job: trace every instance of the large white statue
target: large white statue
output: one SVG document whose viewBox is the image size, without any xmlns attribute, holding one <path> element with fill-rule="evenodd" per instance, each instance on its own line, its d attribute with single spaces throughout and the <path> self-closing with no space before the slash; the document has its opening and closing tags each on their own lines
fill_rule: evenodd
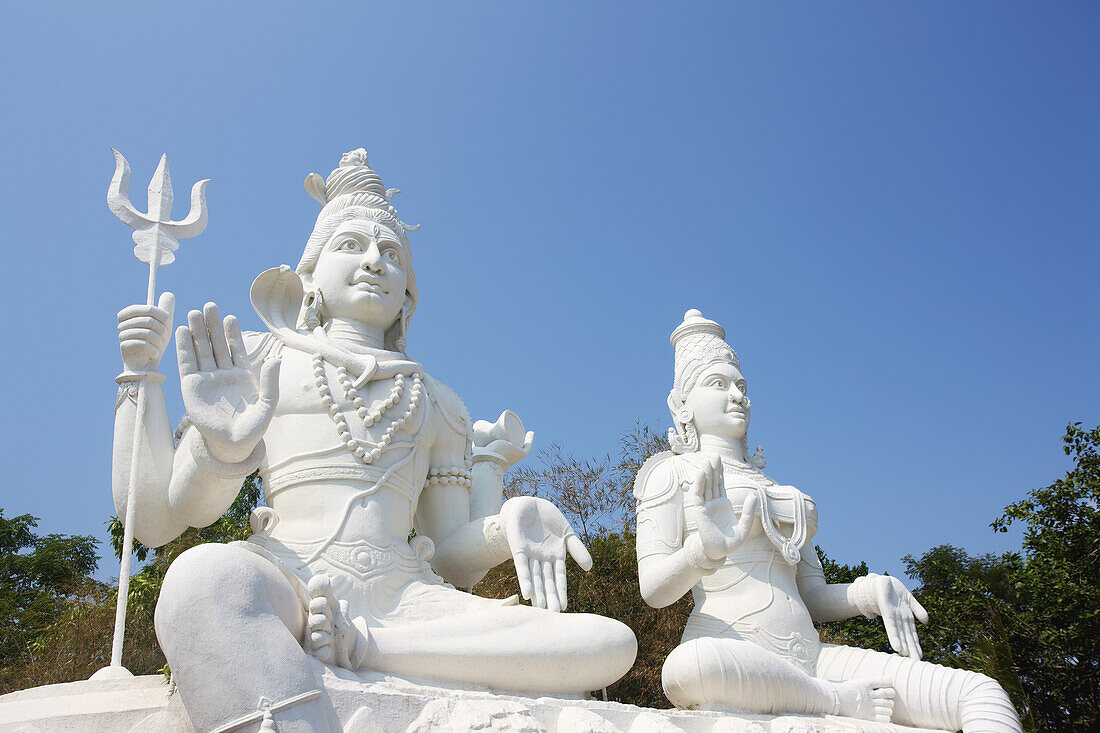
<svg viewBox="0 0 1100 733">
<path fill-rule="evenodd" d="M 779 485 L 762 472 L 763 457 L 746 455 L 749 403 L 738 357 L 726 342 L 722 327 L 691 309 L 670 337 L 675 351 L 675 381 L 668 400 L 675 427 L 669 434 L 673 450 L 653 457 L 640 470 L 634 487 L 638 504 L 637 545 L 641 591 L 649 605 L 664 608 L 691 590 L 695 603 L 680 644 L 669 656 L 663 668 L 663 686 L 670 701 L 680 708 L 725 709 L 764 713 L 827 713 L 966 733 L 1021 731 L 1019 720 L 1002 687 L 984 675 L 923 662 L 914 619 L 927 622 L 927 613 L 898 579 L 873 573 L 850 584 L 827 584 L 813 542 L 819 516 L 815 502 L 793 486 Z M 859 616 L 881 616 L 897 655 L 822 643 L 812 623 Z"/>
<path fill-rule="evenodd" d="M 370 670 L 515 691 L 575 694 L 607 686 L 631 668 L 637 647 L 633 633 L 617 621 L 586 614 L 560 614 L 566 605 L 565 554 L 587 569 L 593 561 L 559 511 L 545 500 L 525 496 L 502 502 L 502 474 L 530 451 L 532 437 L 508 411 L 495 423 L 472 423 L 460 398 L 405 354 L 407 330 L 418 301 L 406 226 L 398 217 L 387 191 L 361 149 L 347 154 L 327 180 L 311 173 L 305 187 L 323 206 L 297 268 L 268 269 L 252 284 L 251 301 L 270 332 L 242 333 L 235 317 L 222 318 L 213 302 L 191 313 L 175 333 L 186 418 L 176 444 L 155 373 L 171 334 L 173 301 L 168 293 L 157 306 L 129 306 L 118 315 L 124 366 L 115 424 L 114 485 L 116 509 L 124 515 L 130 471 L 138 471 L 134 535 L 147 546 L 161 546 L 189 526 L 202 527 L 216 520 L 234 500 L 244 478 L 258 469 L 264 481 L 265 505 L 251 518 L 254 534 L 247 542 L 201 546 L 184 553 L 169 569 L 157 608 L 155 629 L 187 709 L 198 731 L 257 729 L 264 715 L 282 731 L 324 731 L 337 727 L 307 655 L 349 670 Z M 490 567 L 512 559 L 524 594 L 537 609 L 465 593 Z M 144 378 L 149 394 L 139 461 L 131 466 L 137 384 Z"/>
</svg>

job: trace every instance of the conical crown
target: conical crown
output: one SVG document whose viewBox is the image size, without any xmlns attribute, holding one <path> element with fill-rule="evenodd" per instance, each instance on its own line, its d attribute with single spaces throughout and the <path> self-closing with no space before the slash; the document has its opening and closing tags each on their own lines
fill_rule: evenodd
<svg viewBox="0 0 1100 733">
<path fill-rule="evenodd" d="M 690 309 L 685 314 L 683 322 L 671 333 L 670 342 L 675 351 L 674 387 L 681 400 L 686 399 L 699 376 L 707 366 L 718 361 L 730 362 L 740 370 L 739 359 L 735 351 L 724 341 L 725 331 L 719 324 L 702 316 L 698 309 Z"/>
</svg>

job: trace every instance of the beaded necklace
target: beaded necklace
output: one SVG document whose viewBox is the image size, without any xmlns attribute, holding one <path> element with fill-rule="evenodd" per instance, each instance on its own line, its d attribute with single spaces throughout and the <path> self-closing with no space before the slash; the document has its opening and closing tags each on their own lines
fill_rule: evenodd
<svg viewBox="0 0 1100 733">
<path fill-rule="evenodd" d="M 319 354 L 314 354 L 313 363 L 315 382 L 323 405 L 328 411 L 335 425 L 341 441 L 361 462 L 368 465 L 378 459 L 397 433 L 416 413 L 423 393 L 423 383 L 421 375 L 415 372 L 411 375 L 412 383 L 409 394 L 409 405 L 403 414 L 391 419 L 378 443 L 367 440 L 357 440 L 352 436 L 345 417 L 333 397 L 328 381 L 324 358 Z M 346 399 L 351 402 L 359 419 L 369 435 L 370 429 L 398 404 L 404 391 L 406 375 L 399 373 L 394 376 L 393 385 L 387 398 L 375 402 L 368 408 L 358 393 L 345 367 L 339 366 L 336 371 L 338 379 Z"/>
</svg>

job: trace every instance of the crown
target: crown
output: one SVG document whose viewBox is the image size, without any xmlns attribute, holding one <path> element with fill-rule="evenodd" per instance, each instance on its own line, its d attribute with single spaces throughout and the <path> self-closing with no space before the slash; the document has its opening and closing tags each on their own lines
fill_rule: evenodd
<svg viewBox="0 0 1100 733">
<path fill-rule="evenodd" d="M 740 366 L 738 355 L 725 341 L 725 332 L 721 325 L 702 316 L 698 309 L 690 309 L 685 313 L 683 321 L 671 334 L 670 341 L 675 351 L 674 385 L 681 398 L 685 398 L 704 367 L 717 361 L 732 362 L 739 370 Z"/>
<path fill-rule="evenodd" d="M 364 148 L 358 148 L 343 154 L 337 168 L 324 180 L 318 173 L 310 173 L 306 178 L 304 184 L 307 193 L 321 204 L 326 205 L 341 196 L 357 194 L 364 199 L 361 203 L 369 207 L 385 210 L 392 216 L 402 231 L 416 231 L 420 225 L 408 225 L 399 219 L 390 200 L 401 191 L 395 188 L 386 189 L 379 175 L 371 168 Z"/>
</svg>

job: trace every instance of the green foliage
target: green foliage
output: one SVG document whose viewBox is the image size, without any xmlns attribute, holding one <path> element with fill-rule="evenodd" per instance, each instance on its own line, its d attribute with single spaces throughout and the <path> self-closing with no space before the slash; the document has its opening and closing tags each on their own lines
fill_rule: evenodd
<svg viewBox="0 0 1100 733">
<path fill-rule="evenodd" d="M 86 578 L 97 567 L 93 538 L 68 538 L 52 535 L 39 541 L 47 552 L 35 564 L 46 577 L 44 588 L 58 587 L 59 592 L 46 593 L 57 600 L 37 616 L 41 621 L 34 634 L 24 645 L 26 652 L 11 663 L 6 655 L 0 673 L 0 693 L 32 686 L 85 679 L 109 663 L 118 588 Z M 250 533 L 248 518 L 262 498 L 262 484 L 256 474 L 246 479 L 233 505 L 217 522 L 203 529 L 190 529 L 165 546 L 152 550 L 135 542 L 135 557 L 147 564 L 130 579 L 123 665 L 135 674 L 152 674 L 164 670 L 166 663 L 154 633 L 154 613 L 163 578 L 172 560 L 190 547 L 207 542 L 227 542 L 246 538 Z M 5 544 L 0 569 L 0 604 L 6 603 L 6 583 L 7 544 L 26 546 L 28 534 L 17 527 L 9 534 L 9 523 L 27 519 L 4 520 L 0 514 L 0 543 L 5 543 L 10 534 L 16 538 Z M 116 558 L 121 556 L 122 525 L 115 517 L 107 521 Z M 66 554 L 58 552 L 66 542 L 81 552 Z M 22 585 L 36 586 L 33 578 Z M 49 586 L 49 578 L 56 578 L 55 586 Z M 68 556 L 83 562 L 67 562 Z M 66 590 L 71 586 L 80 592 Z"/>
<path fill-rule="evenodd" d="M 34 532 L 39 519 L 28 514 L 6 519 L 0 509 L 0 693 L 19 681 L 19 670 L 35 660 L 37 646 L 60 614 L 73 604 L 80 603 L 101 593 L 103 586 L 88 577 L 97 567 L 96 541 L 93 537 L 52 534 L 40 536 Z"/>
</svg>

